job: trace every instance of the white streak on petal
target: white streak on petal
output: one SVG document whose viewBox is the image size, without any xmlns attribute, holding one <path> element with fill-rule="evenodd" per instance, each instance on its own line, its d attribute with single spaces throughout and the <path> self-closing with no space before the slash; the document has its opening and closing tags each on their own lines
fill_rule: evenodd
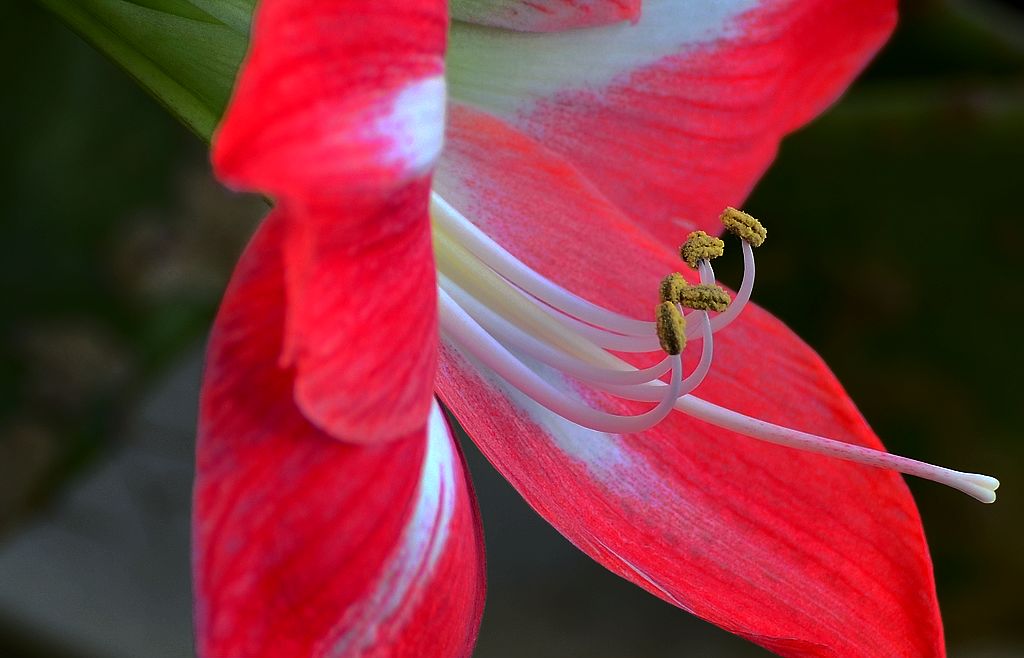
<svg viewBox="0 0 1024 658">
<path fill-rule="evenodd" d="M 596 431 L 576 424 L 537 403 L 466 353 L 460 351 L 461 355 L 473 364 L 478 375 L 487 381 L 489 385 L 501 391 L 538 428 L 551 440 L 556 448 L 575 461 L 585 466 L 590 476 L 620 496 L 648 498 L 656 493 L 665 496 L 672 495 L 664 483 L 650 476 L 654 471 L 642 457 L 624 447 L 622 435 Z M 521 354 L 517 354 L 523 362 L 567 396 L 589 404 L 559 372 Z"/>
<path fill-rule="evenodd" d="M 458 100 L 490 109 L 507 116 L 516 111 L 527 109 L 531 101 L 569 90 L 601 90 L 613 81 L 671 55 L 683 53 L 688 49 L 739 36 L 740 26 L 737 20 L 760 4 L 760 0 L 645 0 L 640 21 L 634 25 L 625 23 L 591 29 L 539 34 L 499 30 L 462 23 L 454 23 L 450 32 L 447 64 L 452 96 Z"/>
<path fill-rule="evenodd" d="M 390 147 L 384 155 L 385 162 L 399 165 L 410 174 L 423 173 L 431 167 L 441 153 L 444 133 L 446 97 L 446 84 L 443 76 L 436 76 L 411 83 L 395 95 L 390 111 L 376 121 L 375 131 L 387 137 Z"/>
<path fill-rule="evenodd" d="M 389 560 L 384 564 L 375 589 L 357 606 L 352 606 L 325 641 L 323 656 L 333 658 L 362 655 L 365 650 L 381 644 L 388 644 L 390 638 L 380 636 L 382 628 L 397 634 L 401 629 L 406 615 L 414 611 L 420 598 L 426 593 L 422 585 L 430 580 L 448 539 L 455 510 L 461 464 L 453 448 L 453 440 L 439 405 L 435 400 L 429 417 L 427 443 L 415 503 L 402 537 Z"/>
</svg>

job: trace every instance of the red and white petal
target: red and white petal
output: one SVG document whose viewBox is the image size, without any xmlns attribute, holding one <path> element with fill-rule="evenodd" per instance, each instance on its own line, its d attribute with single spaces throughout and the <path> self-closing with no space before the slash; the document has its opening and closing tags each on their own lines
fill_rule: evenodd
<svg viewBox="0 0 1024 658">
<path fill-rule="evenodd" d="M 641 0 L 452 0 L 450 10 L 453 19 L 477 24 L 528 32 L 548 32 L 610 24 L 628 20 L 636 22 L 641 12 Z"/>
<path fill-rule="evenodd" d="M 283 197 L 338 192 L 342 190 L 388 188 L 427 172 L 442 148 L 445 95 L 444 64 L 447 16 L 444 0 L 382 0 L 369 3 L 354 0 L 262 0 L 255 17 L 251 47 L 230 104 L 213 142 L 213 159 L 217 176 L 232 186 Z"/>
<path fill-rule="evenodd" d="M 489 30 L 467 25 L 454 25 L 450 38 L 448 65 L 451 96 L 494 112 L 573 161 L 610 198 L 661 239 L 675 242 L 679 233 L 698 228 L 719 231 L 715 218 L 724 206 L 741 202 L 775 155 L 781 137 L 812 118 L 839 95 L 890 34 L 896 18 L 895 0 L 727 0 L 723 2 L 677 2 L 673 0 L 646 0 L 639 23 L 539 36 Z"/>
<path fill-rule="evenodd" d="M 483 553 L 479 520 L 461 456 L 436 403 L 426 428 L 383 446 L 354 446 L 335 441 L 307 421 L 292 400 L 291 374 L 275 363 L 283 337 L 281 242 L 285 234 L 282 216 L 272 216 L 263 224 L 239 265 L 222 306 L 210 343 L 201 404 L 194 515 L 194 575 L 198 650 L 203 658 L 316 658 L 360 656 L 468 656 L 475 640 L 483 603 Z"/>
<path fill-rule="evenodd" d="M 585 552 L 616 573 L 669 602 L 786 656 L 936 657 L 944 654 L 941 624 L 928 551 L 918 513 L 903 480 L 895 474 L 762 443 L 675 413 L 655 429 L 636 435 L 612 435 L 584 429 L 539 407 L 448 343 L 442 345 L 438 394 L 492 463 L 542 516 Z M 643 318 L 655 307 L 659 279 L 680 265 L 674 253 L 638 229 L 561 157 L 497 121 L 462 107 L 451 111 L 449 146 L 437 179 L 448 200 L 499 239 L 513 253 L 556 282 L 579 292 L 592 301 Z M 767 312 L 749 306 L 732 326 L 715 336 L 715 365 L 698 394 L 708 400 L 766 420 L 876 448 L 881 445 L 832 374 L 813 351 Z M 544 370 L 545 378 L 566 393 L 616 413 L 638 413 L 645 405 L 615 400 Z"/>
<path fill-rule="evenodd" d="M 231 185 L 272 195 L 286 212 L 287 333 L 282 363 L 296 367 L 295 397 L 306 417 L 335 438 L 360 444 L 394 439 L 423 428 L 430 407 L 436 361 L 435 284 L 427 212 L 429 174 L 442 145 L 445 99 L 443 56 L 448 22 L 443 0 L 389 0 L 367 3 L 350 0 L 263 0 L 255 19 L 252 46 L 226 117 L 214 140 L 213 159 L 218 176 Z"/>
</svg>

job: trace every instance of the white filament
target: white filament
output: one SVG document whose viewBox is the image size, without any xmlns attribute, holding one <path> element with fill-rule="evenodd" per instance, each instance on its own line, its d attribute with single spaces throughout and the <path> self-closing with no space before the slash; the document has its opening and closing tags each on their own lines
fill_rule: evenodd
<svg viewBox="0 0 1024 658">
<path fill-rule="evenodd" d="M 664 397 L 665 383 L 654 380 L 629 386 L 593 381 L 592 386 L 627 399 L 637 401 L 658 401 Z M 703 323 L 702 327 L 704 340 L 700 360 L 694 371 L 683 380 L 680 395 L 684 397 L 693 392 L 704 380 L 711 368 L 713 353 L 713 342 L 709 322 L 702 318 Z"/>
<path fill-rule="evenodd" d="M 537 307 L 568 330 L 585 338 L 594 344 L 602 348 L 618 352 L 631 353 L 642 353 L 660 350 L 659 342 L 653 328 L 646 336 L 626 335 L 610 332 L 604 329 L 588 324 L 557 309 L 543 305 Z"/>
<path fill-rule="evenodd" d="M 744 263 L 743 276 L 739 290 L 727 309 L 712 319 L 712 329 L 716 332 L 724 328 L 737 318 L 750 299 L 755 279 L 755 265 L 753 247 L 746 240 L 741 240 L 741 245 Z"/>
</svg>

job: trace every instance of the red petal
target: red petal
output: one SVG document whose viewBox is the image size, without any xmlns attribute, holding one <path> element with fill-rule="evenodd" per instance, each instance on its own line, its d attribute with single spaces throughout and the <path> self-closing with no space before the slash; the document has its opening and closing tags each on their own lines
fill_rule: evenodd
<svg viewBox="0 0 1024 658">
<path fill-rule="evenodd" d="M 410 176 L 427 172 L 441 148 L 444 104 L 443 60 L 447 26 L 445 3 L 441 0 L 376 0 L 370 3 L 353 0 L 262 0 L 254 22 L 252 46 L 228 110 L 215 138 L 213 157 L 218 176 L 235 186 L 283 197 L 344 189 L 389 187 Z"/>
<path fill-rule="evenodd" d="M 442 1 L 264 0 L 255 19 L 253 45 L 228 112 L 213 146 L 217 174 L 231 184 L 272 194 L 287 211 L 286 268 L 288 315 L 283 363 L 296 365 L 296 401 L 310 420 L 338 439 L 364 443 L 401 437 L 423 427 L 431 402 L 436 359 L 435 284 L 427 212 L 428 174 L 441 148 L 444 110 L 443 56 L 447 17 Z"/>
<path fill-rule="evenodd" d="M 740 203 L 772 160 L 782 136 L 809 120 L 837 97 L 887 38 L 896 20 L 895 0 L 728 0 L 724 2 L 646 2 L 639 23 L 535 38 L 525 35 L 453 28 L 448 52 L 452 96 L 493 111 L 576 163 L 603 192 L 661 239 L 674 241 L 678 232 L 698 228 L 721 230 L 714 220 L 723 207 Z"/>
<path fill-rule="evenodd" d="M 615 23 L 640 18 L 641 0 L 550 0 L 452 0 L 451 11 L 453 19 L 491 26 L 529 32 L 549 32 Z"/>
<path fill-rule="evenodd" d="M 384 446 L 362 447 L 336 442 L 307 422 L 292 401 L 290 373 L 275 366 L 281 347 L 283 289 L 280 250 L 285 228 L 279 215 L 267 219 L 240 263 L 219 314 L 210 345 L 202 399 L 194 519 L 196 615 L 199 654 L 206 658 L 297 658 L 385 655 L 415 657 L 469 656 L 477 631 L 483 596 L 483 555 L 479 522 L 462 460 L 436 404 L 427 428 Z"/>
<path fill-rule="evenodd" d="M 482 450 L 533 507 L 571 541 L 608 568 L 663 599 L 787 656 L 930 657 L 944 655 L 941 625 L 928 552 L 918 512 L 899 475 L 758 442 L 675 413 L 655 429 L 638 435 L 616 436 L 585 430 L 540 408 L 444 343 L 438 392 Z M 658 279 L 679 265 L 677 257 L 635 228 L 558 156 L 493 120 L 462 108 L 453 112 L 446 158 L 438 181 L 465 186 L 446 197 L 497 236 L 507 248 L 557 282 L 576 289 L 593 301 L 645 318 L 656 304 Z M 715 367 L 698 394 L 709 400 L 770 421 L 864 445 L 882 447 L 834 377 L 810 348 L 763 310 L 749 307 L 733 325 L 715 337 Z M 616 413 L 636 413 L 646 406 L 614 400 L 549 374 L 549 380 L 563 390 Z"/>
<path fill-rule="evenodd" d="M 427 213 L 428 177 L 405 184 L 387 197 L 351 194 L 341 198 L 294 200 L 280 205 L 288 211 L 285 262 L 288 311 L 284 363 L 296 366 L 295 399 L 310 420 L 336 438 L 359 443 L 393 439 L 421 429 L 431 405 L 436 364 L 436 296 L 435 271 Z"/>
</svg>

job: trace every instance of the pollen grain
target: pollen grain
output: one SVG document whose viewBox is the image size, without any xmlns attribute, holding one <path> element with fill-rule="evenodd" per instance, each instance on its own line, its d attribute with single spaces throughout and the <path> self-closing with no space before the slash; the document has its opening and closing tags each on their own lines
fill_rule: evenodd
<svg viewBox="0 0 1024 658">
<path fill-rule="evenodd" d="M 696 268 L 699 261 L 712 259 L 722 255 L 724 251 L 724 243 L 721 239 L 711 236 L 703 231 L 694 231 L 688 235 L 686 242 L 680 248 L 680 256 L 691 268 Z"/>
<path fill-rule="evenodd" d="M 685 307 L 697 310 L 722 312 L 727 309 L 731 300 L 727 292 L 719 286 L 711 284 L 702 284 L 689 286 L 681 292 L 679 304 Z"/>
<path fill-rule="evenodd" d="M 720 216 L 720 220 L 726 229 L 755 247 L 761 246 L 766 238 L 766 229 L 758 220 L 749 214 L 731 207 L 727 207 Z"/>
<path fill-rule="evenodd" d="M 663 301 L 656 308 L 656 329 L 660 344 L 663 350 L 670 355 L 679 355 L 685 347 L 686 341 L 685 331 L 686 327 L 685 319 L 674 302 L 668 301 Z"/>
</svg>

